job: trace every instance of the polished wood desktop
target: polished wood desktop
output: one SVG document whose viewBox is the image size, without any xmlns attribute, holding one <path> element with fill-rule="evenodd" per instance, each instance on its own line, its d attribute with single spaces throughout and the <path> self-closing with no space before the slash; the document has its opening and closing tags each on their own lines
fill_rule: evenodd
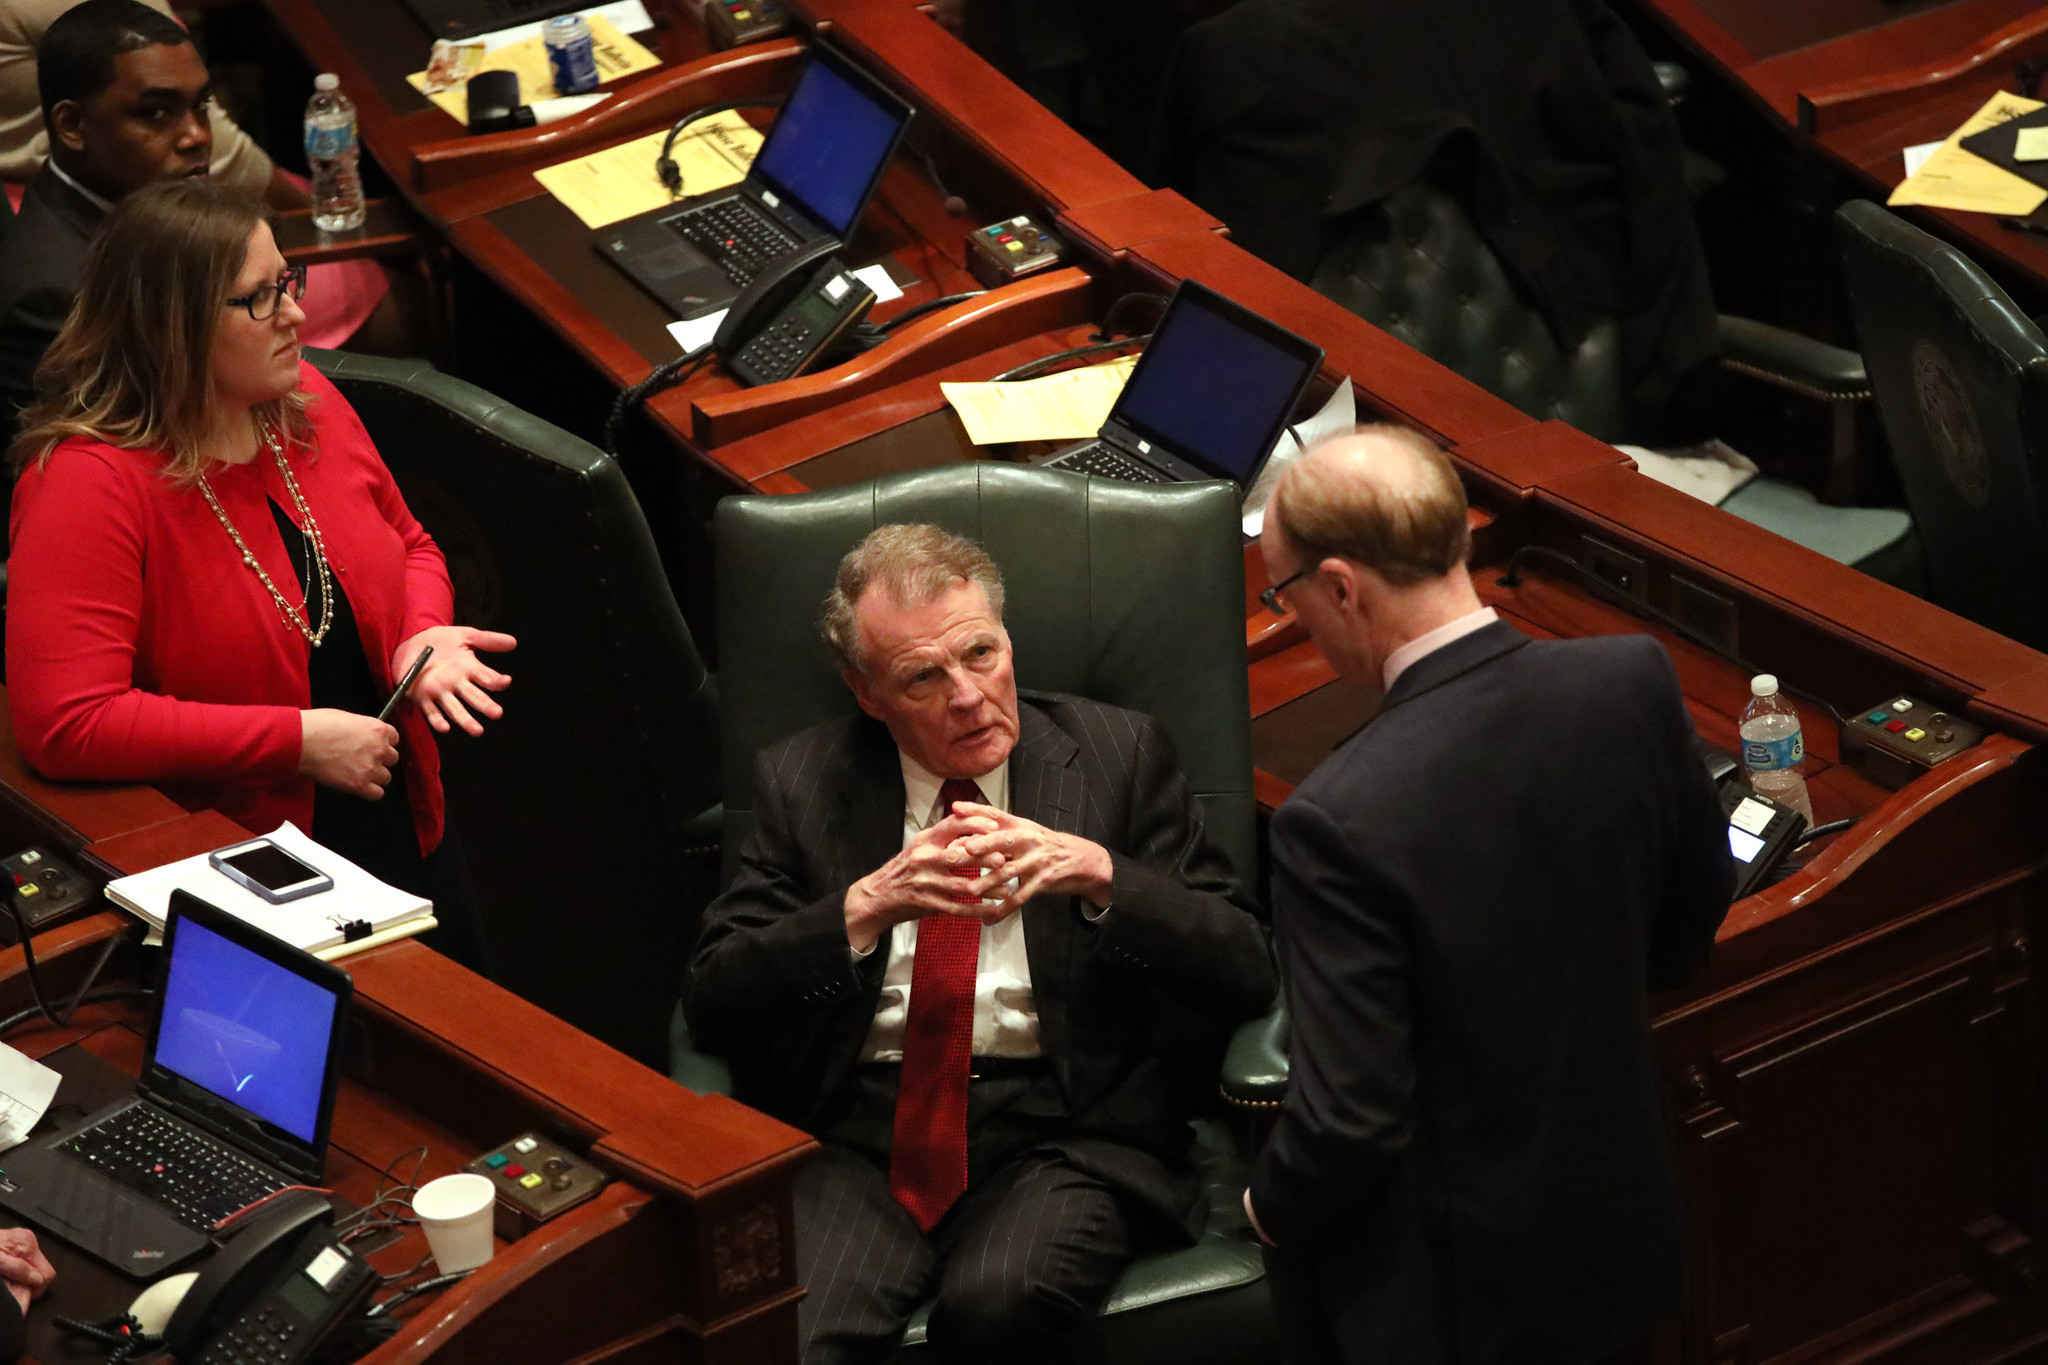
<svg viewBox="0 0 2048 1365">
<path fill-rule="evenodd" d="M 1794 5 L 1767 0 L 1634 0 L 1638 7 L 1654 15 L 1757 107 L 1881 197 L 1904 178 L 1903 148 L 1947 138 L 1997 90 L 2041 97 L 2040 80 L 2048 62 L 2048 11 L 2035 0 L 1829 0 Z M 1913 208 L 1902 211 L 1981 260 L 2000 262 L 2048 291 L 2048 235 L 2014 229 L 1997 217 L 1980 213 Z"/>
<path fill-rule="evenodd" d="M 1897 792 L 1878 785 L 1838 751 L 1833 717 L 1803 704 L 1817 817 L 1858 819 L 1777 886 L 1734 907 L 1703 980 L 1655 1007 L 1690 1215 L 1691 1305 L 1656 1347 L 1659 1361 L 1988 1360 L 2048 1344 L 2048 1308 L 2030 1294 L 2044 1207 L 2042 1018 L 2031 975 L 2048 849 L 2039 743 L 2048 738 L 2048 659 L 1640 476 L 1620 453 L 1559 423 L 1536 423 L 1233 246 L 1198 208 L 1137 183 L 1029 100 L 913 5 L 894 0 L 803 0 L 797 8 L 918 105 L 932 160 L 899 161 L 851 254 L 887 258 L 919 283 L 899 308 L 950 290 L 964 272 L 964 232 L 1020 210 L 1046 215 L 1077 250 L 1069 267 L 918 320 L 877 350 L 837 369 L 750 391 L 710 372 L 648 404 L 679 455 L 735 488 L 787 494 L 960 459 L 1027 458 L 1032 450 L 972 446 L 938 390 L 943 379 L 982 379 L 1090 339 L 1117 297 L 1196 278 L 1323 344 L 1330 357 L 1316 394 L 1348 375 L 1364 412 L 1416 425 L 1451 447 L 1475 504 L 1474 581 L 1483 598 L 1532 635 L 1650 632 L 1673 653 L 1694 718 L 1707 741 L 1730 749 L 1750 667 L 1774 671 L 1846 714 L 1907 692 L 1985 723 L 1990 739 Z M 368 137 L 373 152 L 448 240 L 615 384 L 630 384 L 676 352 L 660 309 L 588 251 L 587 234 L 530 180 L 572 138 L 579 150 L 643 134 L 716 90 L 773 90 L 795 70 L 793 43 L 710 56 L 684 55 L 551 140 L 537 130 L 450 142 L 400 91 Z M 1271 806 L 1372 713 L 1372 697 L 1339 682 L 1293 621 L 1268 618 L 1255 604 L 1264 569 L 1247 552 L 1247 634 L 1258 793 Z M 1835 0 L 1819 7 L 1780 6 L 1783 23 L 1824 22 L 1839 52 L 1911 35 L 1924 57 L 1971 41 L 1968 24 L 2009 24 L 1995 0 L 1892 5 Z M 1647 601 L 1746 661 L 1738 665 L 1539 558 L 1510 586 L 1503 567 L 1525 545 L 1604 565 Z M 336 32 L 337 0 L 269 0 L 325 68 L 394 39 Z M 1809 35 L 1744 30 L 1783 70 L 1798 66 Z M 1698 0 L 1697 13 L 1730 14 L 1749 0 Z M 966 201 L 964 218 L 944 212 L 948 193 Z"/>
<path fill-rule="evenodd" d="M 343 1082 L 335 1107 L 327 1179 L 339 1197 L 361 1206 L 376 1196 L 381 1171 L 396 1164 L 397 1184 L 412 1173 L 414 1144 L 428 1145 L 422 1179 L 445 1174 L 522 1131 L 539 1130 L 586 1156 L 613 1180 L 598 1196 L 508 1244 L 469 1278 L 398 1309 L 398 1335 L 363 1359 L 366 1363 L 654 1360 L 781 1363 L 795 1360 L 795 1283 L 789 1181 L 816 1146 L 807 1136 L 719 1096 L 697 1096 L 413 941 L 379 947 L 344 961 L 356 984 Z M 148 786 L 45 783 L 22 767 L 0 696 L 0 840 L 9 849 L 41 843 L 102 876 L 138 871 L 245 837 L 237 825 L 212 812 L 188 813 Z M 30 1315 L 30 1359 L 48 1364 L 99 1358 L 54 1327 L 57 1314 L 95 1320 L 124 1310 L 140 1287 L 43 1234 L 59 1277 Z M 34 1021 L 9 1035 L 7 1043 L 63 1067 L 72 1045 L 131 1076 L 139 1071 L 148 1015 L 140 1002 L 85 1004 L 65 1029 Z M 137 923 L 109 909 L 37 935 L 37 953 L 52 993 L 68 999 L 106 947 L 116 951 L 102 986 L 134 985 L 140 970 Z M 411 1270 L 427 1255 L 422 1235 L 413 1227 L 373 1252 L 370 1263 L 389 1276 Z M 10 1013 L 31 1004 L 22 950 L 0 948 L 0 1008 Z M 105 1078 L 86 1077 L 59 1092 L 58 1103 L 106 1099 Z"/>
</svg>

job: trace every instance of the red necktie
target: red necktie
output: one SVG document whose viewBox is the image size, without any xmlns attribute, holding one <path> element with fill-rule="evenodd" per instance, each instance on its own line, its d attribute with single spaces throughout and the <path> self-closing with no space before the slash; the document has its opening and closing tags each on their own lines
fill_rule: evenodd
<svg viewBox="0 0 2048 1365">
<path fill-rule="evenodd" d="M 903 1038 L 903 1054 L 891 1147 L 890 1186 L 892 1195 L 928 1232 L 966 1189 L 968 1180 L 967 1114 L 976 975 L 981 923 L 969 917 L 930 915 L 918 921 L 910 1003 Z M 951 779 L 940 790 L 941 819 L 950 814 L 955 801 L 984 802 L 982 793 L 971 780 Z M 956 875 L 978 877 L 980 868 L 961 868 Z M 977 897 L 955 897 L 971 904 Z"/>
</svg>

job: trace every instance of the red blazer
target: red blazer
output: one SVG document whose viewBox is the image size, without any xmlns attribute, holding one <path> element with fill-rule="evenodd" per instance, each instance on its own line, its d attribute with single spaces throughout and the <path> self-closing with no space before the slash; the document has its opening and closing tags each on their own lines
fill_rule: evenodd
<svg viewBox="0 0 2048 1365">
<path fill-rule="evenodd" d="M 151 782 L 188 808 L 214 808 L 254 831 L 265 832 L 287 819 L 310 831 L 314 783 L 299 773 L 300 711 L 310 706 L 307 641 L 282 615 L 196 487 L 177 488 L 164 477 L 162 454 L 71 437 L 21 474 L 12 503 L 7 613 L 7 687 L 17 741 L 29 764 L 51 778 Z M 357 415 L 326 378 L 305 364 L 300 383 L 312 397 L 313 450 L 287 455 L 354 612 L 373 681 L 388 690 L 393 650 L 417 631 L 452 620 L 452 591 L 442 554 L 411 514 Z M 297 514 L 272 458 L 263 453 L 249 466 L 211 466 L 207 478 L 227 515 L 287 601 L 296 604 L 301 590 L 267 500 Z M 396 714 L 404 778 L 423 852 L 438 846 L 444 817 L 434 734 L 416 707 L 404 705 Z"/>
</svg>

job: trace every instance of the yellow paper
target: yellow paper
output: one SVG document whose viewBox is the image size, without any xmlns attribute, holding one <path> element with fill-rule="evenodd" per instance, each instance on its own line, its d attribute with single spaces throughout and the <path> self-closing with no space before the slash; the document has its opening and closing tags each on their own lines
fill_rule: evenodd
<svg viewBox="0 0 2048 1365">
<path fill-rule="evenodd" d="M 484 55 L 479 71 L 510 70 L 519 76 L 521 104 L 557 97 L 543 37 L 537 35 Z M 600 84 L 661 65 L 660 59 L 601 15 L 588 15 Z M 460 123 L 467 124 L 467 85 L 426 96 Z M 426 94 L 426 73 L 422 71 L 406 77 L 414 88 Z"/>
<path fill-rule="evenodd" d="M 674 201 L 654 169 L 667 134 L 664 130 L 612 148 L 534 172 L 535 178 L 588 226 L 596 229 Z M 691 122 L 677 138 L 672 153 L 683 176 L 683 193 L 686 198 L 733 185 L 743 179 L 762 141 L 762 135 L 733 110 Z"/>
<path fill-rule="evenodd" d="M 2040 102 L 1999 91 L 1931 155 L 1917 172 L 1895 189 L 1887 202 L 1892 206 L 1918 205 L 2019 216 L 2031 213 L 2048 198 L 2048 190 L 1960 147 L 1963 139 L 2045 106 Z"/>
<path fill-rule="evenodd" d="M 959 415 L 971 441 L 978 445 L 1020 441 L 1082 439 L 1098 434 L 1138 357 L 1134 356 L 1028 381 L 997 383 L 942 383 L 942 392 Z"/>
<path fill-rule="evenodd" d="M 2018 130 L 2013 159 L 2021 161 L 2033 161 L 2048 160 L 2048 127 L 2037 126 Z"/>
</svg>

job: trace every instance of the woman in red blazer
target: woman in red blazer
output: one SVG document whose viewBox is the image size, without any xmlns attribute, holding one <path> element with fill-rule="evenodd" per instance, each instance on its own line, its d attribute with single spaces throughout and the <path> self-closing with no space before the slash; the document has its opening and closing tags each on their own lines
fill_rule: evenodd
<svg viewBox="0 0 2048 1365">
<path fill-rule="evenodd" d="M 255 206 L 199 179 L 156 185 L 124 198 L 93 244 L 81 298 L 37 373 L 40 401 L 23 412 L 8 571 L 7 684 L 16 737 L 26 760 L 50 778 L 150 781 L 190 808 L 214 808 L 259 833 L 287 820 L 385 880 L 427 892 L 426 857 L 442 840 L 443 812 L 434 734 L 458 725 L 472 735 L 503 712 L 490 695 L 510 682 L 474 652 L 511 650 L 511 637 L 451 625 L 452 594 L 442 554 L 410 513 L 357 416 L 329 382 L 301 360 L 296 337 L 304 271 L 286 266 Z M 435 652 L 390 726 L 374 716 L 416 655 L 430 645 Z"/>
</svg>

